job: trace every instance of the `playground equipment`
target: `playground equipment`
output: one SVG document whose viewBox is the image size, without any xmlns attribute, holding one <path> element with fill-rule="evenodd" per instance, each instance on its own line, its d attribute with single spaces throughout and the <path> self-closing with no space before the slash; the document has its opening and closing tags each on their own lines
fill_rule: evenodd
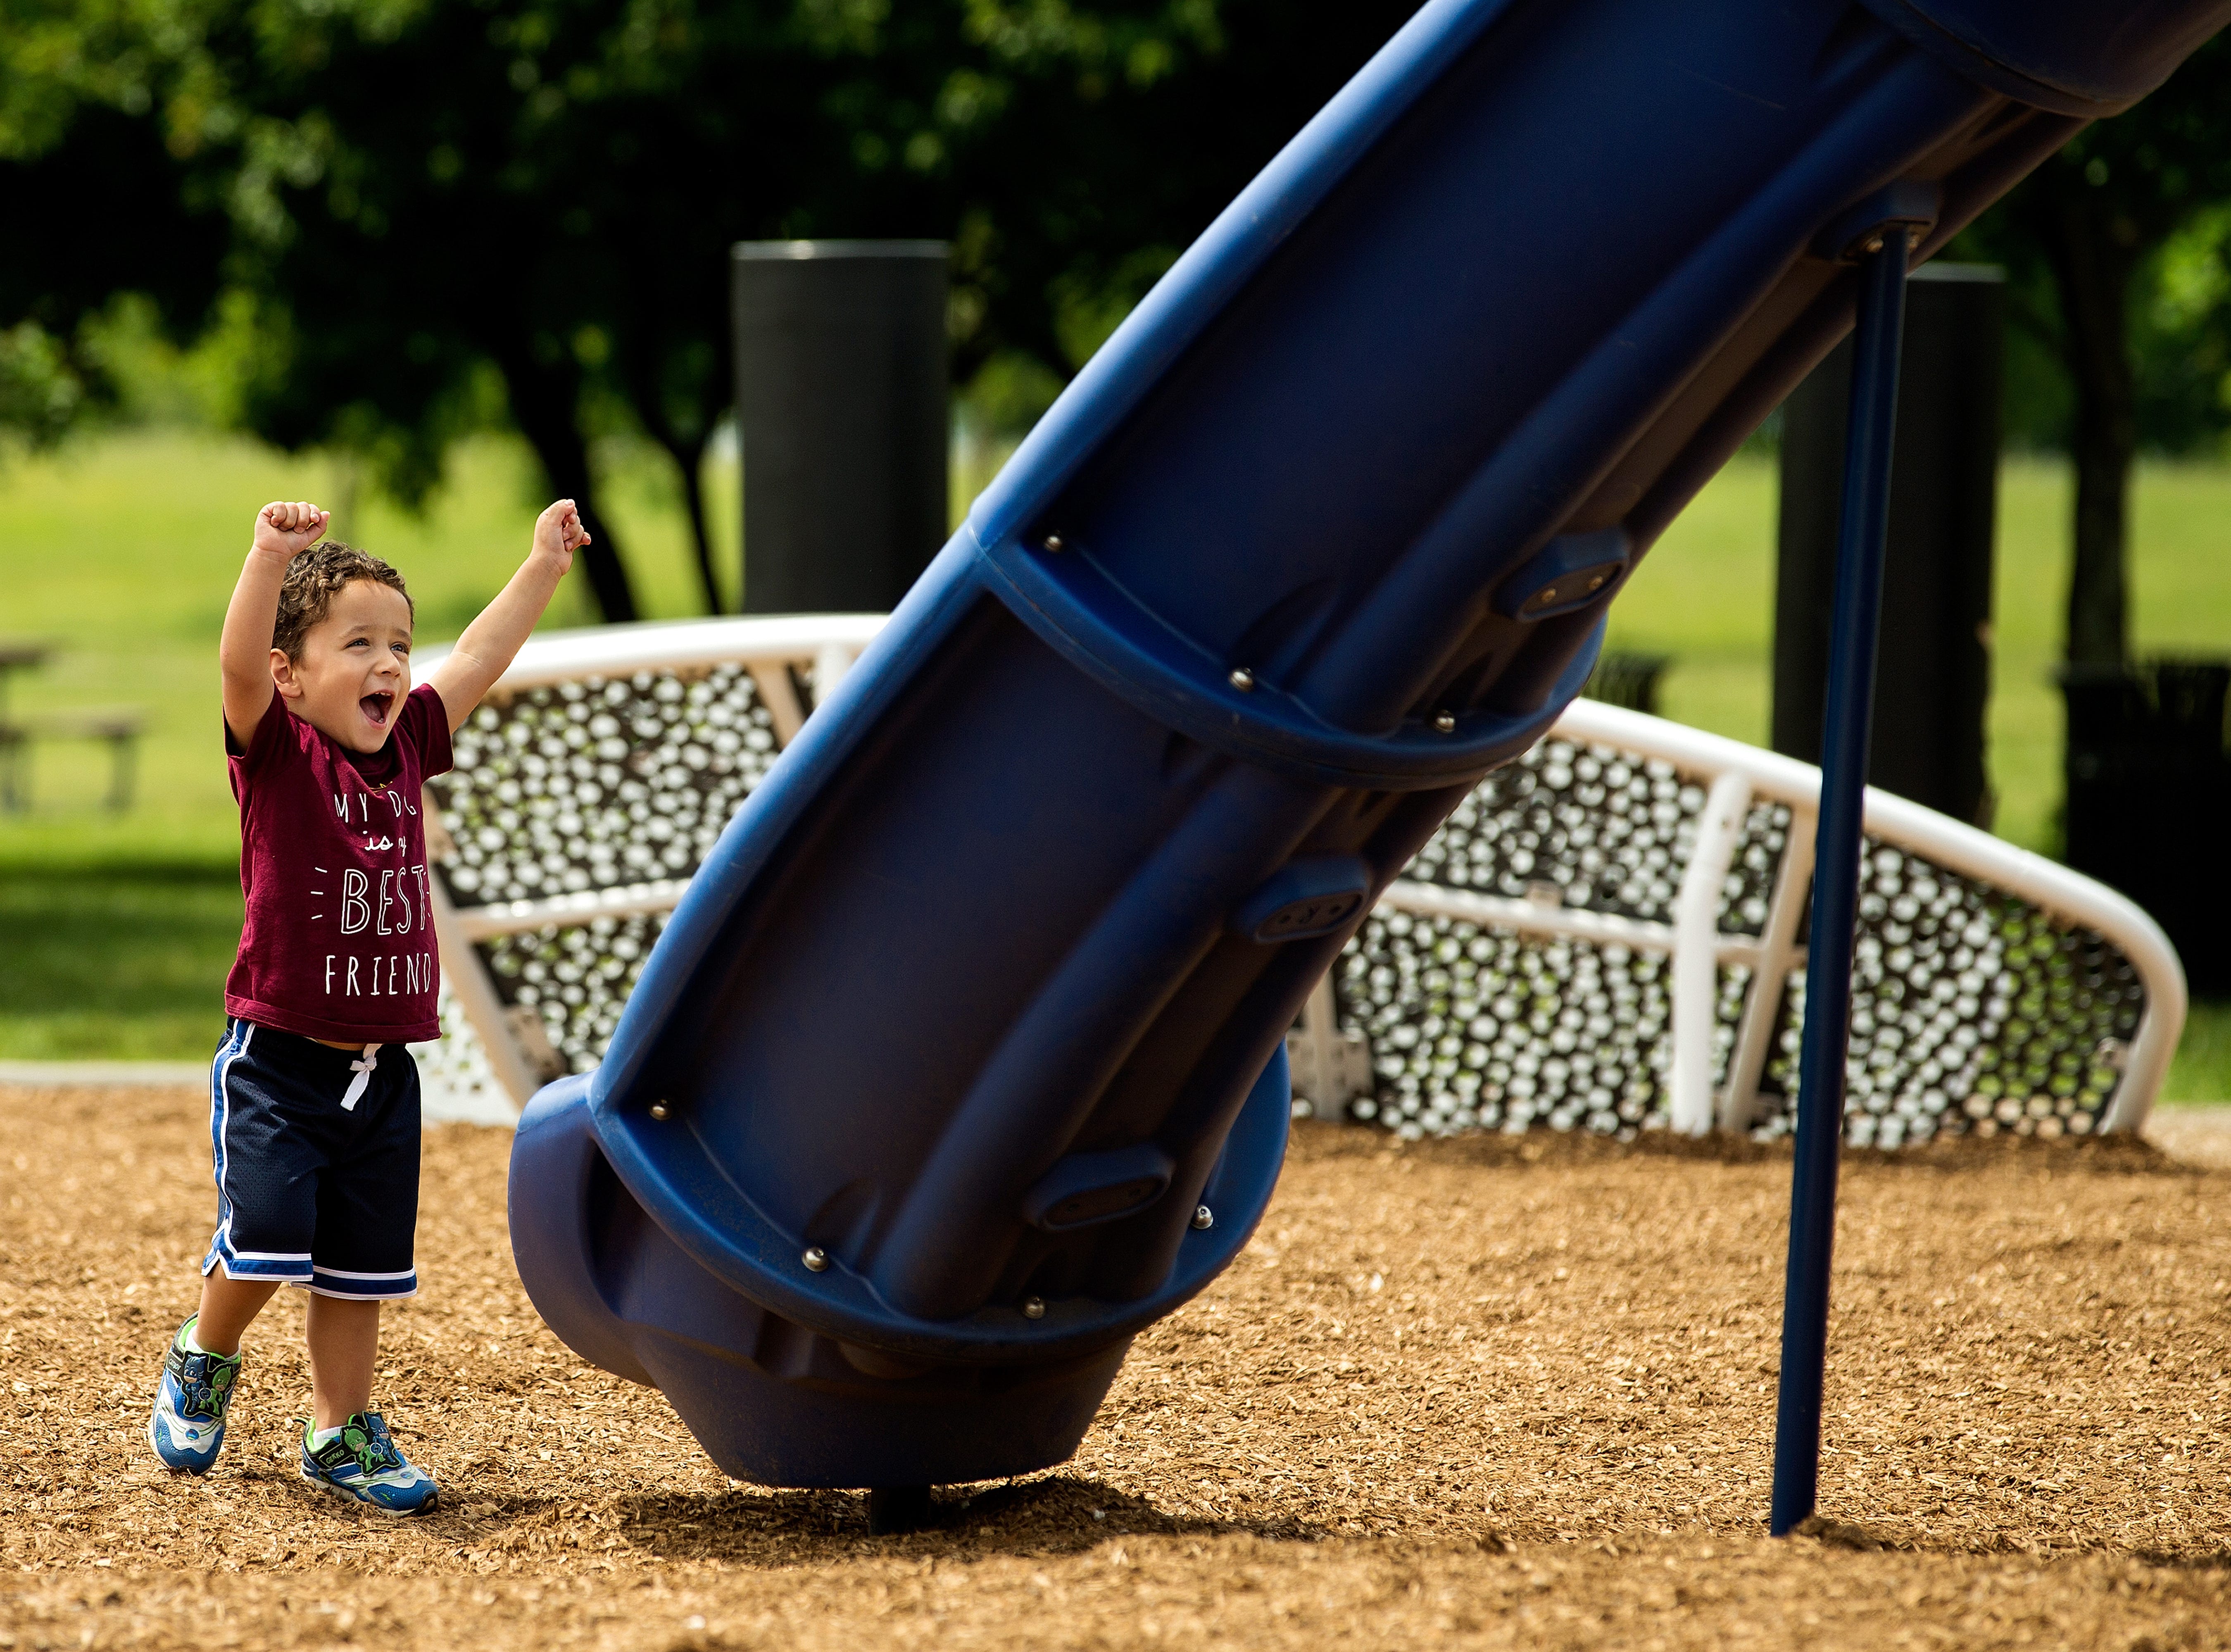
<svg viewBox="0 0 2231 1652">
<path fill-rule="evenodd" d="M 1556 5 L 1450 2 L 1427 5 L 1203 236 L 1079 377 L 711 848 L 645 964 L 599 1066 L 543 1090 L 521 1120 L 511 1182 L 514 1248 L 536 1306 L 571 1346 L 611 1371 L 656 1384 L 727 1472 L 766 1483 L 882 1487 L 887 1519 L 920 1509 L 928 1484 L 1022 1473 L 1070 1454 L 1136 1331 L 1200 1289 L 1244 1243 L 1275 1182 L 1289 1111 L 1286 1029 L 1374 898 L 1489 771 L 1535 745 L 1588 675 L 1608 601 L 1667 521 L 1868 301 L 1856 378 L 1844 614 L 1863 616 L 1879 552 L 1882 418 L 1904 273 L 2081 124 L 2143 94 L 2220 23 L 2228 6 L 1807 5 L 1697 10 L 1635 0 Z M 1849 936 L 1859 857 L 1867 626 L 1846 623 L 1832 694 L 1814 934 Z M 1841 1124 L 1840 947 L 1814 948 L 1799 1137 L 1809 1232 Z"/>
<path fill-rule="evenodd" d="M 1296 1096 L 1318 1117 L 1355 1118 L 1414 1137 L 1479 1129 L 1730 1130 L 1777 1137 L 1792 1129 L 1819 770 L 1756 748 L 1582 698 L 1571 703 L 1540 744 L 1484 780 L 1377 899 L 1373 914 L 1313 990 L 1287 1040 Z M 460 769 L 434 782 L 447 1037 L 419 1051 L 428 1087 L 447 1109 L 508 1123 L 546 1081 L 598 1065 L 652 943 L 725 821 L 804 722 L 812 685 L 832 686 L 883 619 L 845 615 L 614 626 L 535 638 L 457 740 Z M 2143 1124 L 2182 1026 L 2180 962 L 2145 915 L 2112 889 L 1903 799 L 1867 794 L 1868 869 L 1847 1141 L 1886 1149 L 1978 1129 L 2047 1135 L 2136 1130 Z"/>
<path fill-rule="evenodd" d="M 1462 1130 L 1696 1128 L 1673 1097 L 1704 1095 L 1720 1128 L 1777 1134 L 1790 1128 L 1818 771 L 1755 748 L 1585 700 L 1574 702 L 1540 744 L 1481 783 L 1379 898 L 1374 913 L 1315 990 L 1288 1040 L 1298 1092 L 1322 1116 L 1354 1115 L 1413 1135 Z M 549 1077 L 595 1066 L 659 930 L 726 820 L 883 621 L 840 615 L 611 627 L 536 638 L 457 739 L 460 769 L 433 786 L 449 1037 L 420 1052 L 430 1090 L 482 1093 L 484 1117 L 508 1118 Z M 1869 794 L 1870 893 L 1859 946 L 1865 1012 L 1854 1028 L 1850 1141 L 1885 1148 L 1974 1128 L 2044 1134 L 2138 1128 L 2177 1040 L 2184 1000 L 2176 962 L 2145 916 L 2113 891 L 1967 826 L 1890 796 Z M 1681 980 L 1707 982 L 1706 1018 L 1678 998 Z"/>
</svg>

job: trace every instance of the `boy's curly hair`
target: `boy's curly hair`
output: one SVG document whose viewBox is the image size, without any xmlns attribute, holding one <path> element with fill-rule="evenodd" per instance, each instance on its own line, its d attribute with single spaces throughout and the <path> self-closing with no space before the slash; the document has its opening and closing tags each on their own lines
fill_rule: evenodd
<svg viewBox="0 0 2231 1652">
<path fill-rule="evenodd" d="M 415 608 L 400 573 L 380 558 L 340 541 L 323 541 L 302 552 L 290 561 L 281 587 L 272 645 L 293 661 L 299 661 L 306 633 L 327 617 L 335 595 L 352 581 L 368 580 L 390 587 L 404 596 L 415 622 Z"/>
</svg>

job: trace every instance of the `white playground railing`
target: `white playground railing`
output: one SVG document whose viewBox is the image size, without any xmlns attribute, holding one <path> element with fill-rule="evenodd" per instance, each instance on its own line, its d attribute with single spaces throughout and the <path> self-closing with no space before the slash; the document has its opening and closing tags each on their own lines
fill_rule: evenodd
<svg viewBox="0 0 2231 1652">
<path fill-rule="evenodd" d="M 1313 996 L 1289 1041 L 1299 1105 L 1419 1136 L 1483 1128 L 1784 1131 L 1792 1115 L 1818 770 L 1789 759 L 1635 712 L 1581 700 L 1529 754 L 1484 781 L 1391 888 Z M 597 1061 L 658 929 L 734 810 L 882 623 L 868 615 L 721 619 L 605 628 L 536 638 L 456 738 L 457 768 L 427 788 L 447 1039 L 419 1050 L 431 1101 L 449 1114 L 508 1118 L 541 1082 Z M 1904 800 L 1870 791 L 1846 1121 L 1852 1142 L 1892 1148 L 1951 1130 L 2050 1135 L 2137 1128 L 2158 1090 L 2186 1013 L 2182 970 L 2156 923 L 2105 886 Z"/>
</svg>

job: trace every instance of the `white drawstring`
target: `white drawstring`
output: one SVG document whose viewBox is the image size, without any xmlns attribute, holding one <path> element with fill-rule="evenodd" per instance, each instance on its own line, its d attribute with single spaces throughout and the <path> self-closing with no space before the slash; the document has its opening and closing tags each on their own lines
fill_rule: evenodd
<svg viewBox="0 0 2231 1652">
<path fill-rule="evenodd" d="M 377 1053 L 381 1046 L 374 1044 L 365 1046 L 360 1059 L 351 1061 L 351 1070 L 355 1074 L 343 1097 L 341 1105 L 345 1111 L 352 1111 L 367 1087 L 371 1076 L 377 1067 Z"/>
</svg>

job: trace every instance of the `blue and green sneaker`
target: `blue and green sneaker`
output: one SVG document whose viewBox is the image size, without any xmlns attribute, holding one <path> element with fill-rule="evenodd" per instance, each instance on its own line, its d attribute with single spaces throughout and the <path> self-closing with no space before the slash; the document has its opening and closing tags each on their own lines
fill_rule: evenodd
<svg viewBox="0 0 2231 1652">
<path fill-rule="evenodd" d="M 395 1515 L 414 1515 L 435 1507 L 438 1489 L 434 1477 L 410 1464 L 397 1448 L 380 1415 L 359 1413 L 349 1416 L 336 1435 L 321 1445 L 313 1445 L 313 1430 L 305 1423 L 301 1473 L 306 1481 Z"/>
<path fill-rule="evenodd" d="M 242 1367 L 242 1358 L 190 1350 L 187 1342 L 198 1318 L 195 1316 L 182 1324 L 168 1348 L 152 1411 L 148 1430 L 149 1441 L 161 1461 L 170 1469 L 199 1474 L 212 1467 L 223 1448 L 227 1414 Z"/>
</svg>

